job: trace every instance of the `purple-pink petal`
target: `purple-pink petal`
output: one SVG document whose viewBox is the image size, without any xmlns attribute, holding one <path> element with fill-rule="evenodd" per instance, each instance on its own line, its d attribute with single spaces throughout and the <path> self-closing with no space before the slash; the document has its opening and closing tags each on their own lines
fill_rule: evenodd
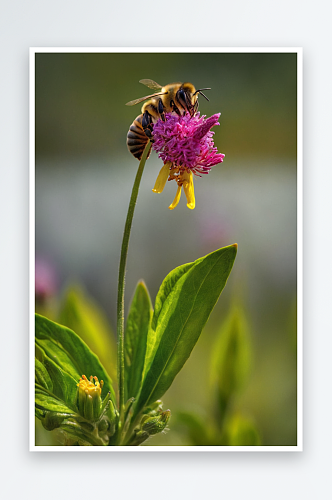
<svg viewBox="0 0 332 500">
<path fill-rule="evenodd" d="M 153 135 L 154 140 L 153 149 L 159 153 L 159 157 L 165 162 L 169 161 L 178 167 L 191 170 L 197 175 L 208 173 L 211 167 L 223 161 L 225 155 L 218 153 L 212 139 L 214 132 L 210 131 L 212 127 L 218 124 L 220 113 L 214 115 L 208 118 L 206 118 L 198 113 L 192 117 L 188 114 L 182 116 L 166 114 L 166 121 L 159 120 L 154 126 Z"/>
<path fill-rule="evenodd" d="M 219 116 L 220 118 L 220 113 L 213 115 L 204 121 L 195 131 L 193 135 L 194 139 L 199 140 L 200 140 L 209 132 L 212 127 L 216 125 L 220 125 L 218 122 Z"/>
</svg>

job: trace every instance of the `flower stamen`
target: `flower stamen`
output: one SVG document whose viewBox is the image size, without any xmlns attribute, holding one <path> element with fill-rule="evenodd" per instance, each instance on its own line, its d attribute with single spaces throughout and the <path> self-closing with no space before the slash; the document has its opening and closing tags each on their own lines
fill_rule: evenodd
<svg viewBox="0 0 332 500">
<path fill-rule="evenodd" d="M 85 394 L 90 396 L 101 395 L 101 391 L 104 383 L 102 379 L 99 383 L 98 377 L 94 376 L 90 376 L 90 382 L 85 375 L 81 376 L 79 383 L 76 384 L 80 391 L 84 391 Z M 94 379 L 95 383 L 92 383 Z"/>
</svg>

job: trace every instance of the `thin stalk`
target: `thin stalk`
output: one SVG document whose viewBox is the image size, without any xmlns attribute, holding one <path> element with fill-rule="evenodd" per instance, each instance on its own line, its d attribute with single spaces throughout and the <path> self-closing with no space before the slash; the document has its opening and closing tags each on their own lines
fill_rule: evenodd
<svg viewBox="0 0 332 500">
<path fill-rule="evenodd" d="M 117 329 L 118 349 L 117 353 L 118 361 L 118 374 L 119 396 L 119 403 L 120 421 L 123 414 L 125 402 L 124 399 L 124 376 L 125 372 L 124 355 L 124 302 L 125 280 L 125 275 L 129 241 L 133 217 L 139 189 L 141 179 L 146 161 L 151 148 L 151 144 L 149 141 L 143 153 L 138 169 L 134 183 L 131 196 L 124 230 L 119 269 L 118 289 L 117 304 Z"/>
</svg>

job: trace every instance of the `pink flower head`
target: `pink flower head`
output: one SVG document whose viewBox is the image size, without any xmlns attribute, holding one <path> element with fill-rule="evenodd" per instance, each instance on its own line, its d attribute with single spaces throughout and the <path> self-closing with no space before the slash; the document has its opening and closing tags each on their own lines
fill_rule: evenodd
<svg viewBox="0 0 332 500">
<path fill-rule="evenodd" d="M 218 153 L 212 139 L 214 132 L 210 131 L 212 127 L 219 124 L 220 113 L 214 115 L 208 118 L 197 113 L 192 118 L 188 113 L 182 116 L 167 113 L 165 121 L 159 119 L 153 129 L 153 149 L 159 153 L 159 157 L 163 160 L 164 165 L 160 172 L 153 190 L 155 192 L 162 192 L 167 180 L 175 179 L 178 185 L 178 190 L 175 199 L 169 208 L 173 210 L 179 201 L 181 193 L 181 187 L 183 187 L 187 198 L 187 206 L 193 209 L 195 206 L 195 201 L 193 183 L 193 175 L 208 174 L 212 166 L 222 162 L 225 155 Z"/>
<path fill-rule="evenodd" d="M 35 265 L 35 290 L 36 300 L 42 302 L 46 299 L 52 297 L 56 292 L 58 287 L 56 273 L 55 269 L 51 263 L 47 260 L 40 258 L 36 258 Z"/>
</svg>

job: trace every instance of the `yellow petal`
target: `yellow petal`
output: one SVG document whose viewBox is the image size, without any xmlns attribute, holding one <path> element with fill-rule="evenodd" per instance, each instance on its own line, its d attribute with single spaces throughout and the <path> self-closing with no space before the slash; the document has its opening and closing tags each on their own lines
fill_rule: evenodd
<svg viewBox="0 0 332 500">
<path fill-rule="evenodd" d="M 172 210 L 178 205 L 181 195 L 181 186 L 178 186 L 177 190 L 176 195 L 172 203 L 169 207 L 170 210 Z"/>
<path fill-rule="evenodd" d="M 187 207 L 191 209 L 195 209 L 195 200 L 194 189 L 193 176 L 192 172 L 184 172 L 183 174 L 183 178 L 185 181 L 183 184 L 184 191 L 187 199 Z"/>
<path fill-rule="evenodd" d="M 156 180 L 155 185 L 152 191 L 156 193 L 161 193 L 163 190 L 165 186 L 170 172 L 170 168 L 172 164 L 171 162 L 166 162 L 161 169 Z"/>
</svg>

